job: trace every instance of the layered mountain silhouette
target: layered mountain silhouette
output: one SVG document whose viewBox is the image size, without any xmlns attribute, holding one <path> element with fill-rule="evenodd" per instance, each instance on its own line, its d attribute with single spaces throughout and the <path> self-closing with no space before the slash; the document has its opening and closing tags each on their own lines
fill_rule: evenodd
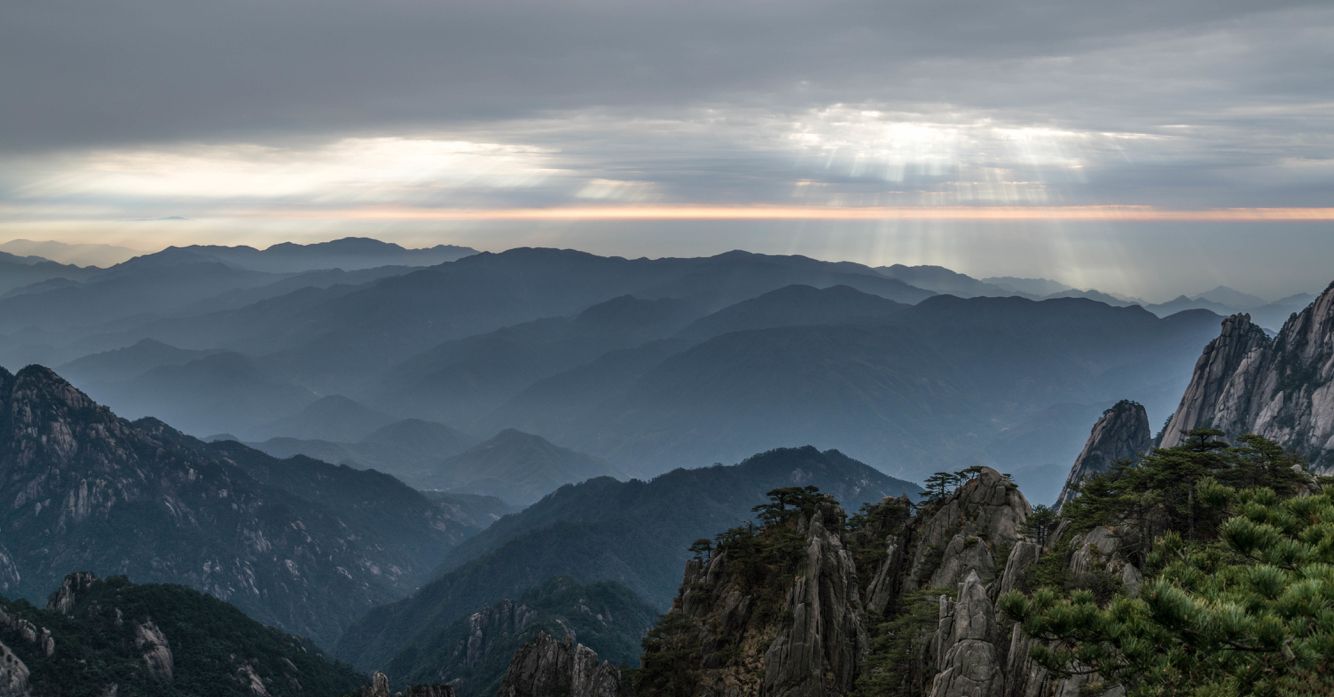
<svg viewBox="0 0 1334 697">
<path fill-rule="evenodd" d="M 509 428 L 493 437 L 439 463 L 405 478 L 424 488 L 497 497 L 515 504 L 527 505 L 564 485 L 598 477 L 623 476 L 618 469 L 601 459 L 558 446 L 543 438 Z"/>
<path fill-rule="evenodd" d="M 1159 415 L 1169 413 L 1184 386 L 1188 367 L 1216 325 L 1217 316 L 1198 311 L 1161 319 L 1139 308 L 1115 308 L 1077 298 L 1039 302 L 1016 298 L 960 298 L 937 296 L 878 320 L 736 331 L 689 343 L 660 342 L 606 356 L 566 374 L 540 381 L 482 421 L 481 428 L 511 426 L 556 439 L 578 449 L 642 468 L 631 474 L 656 472 L 695 459 L 731 459 L 774 444 L 804 442 L 835 445 L 888 471 L 922 472 L 950 464 L 987 461 L 1006 467 L 1072 460 L 1087 434 L 1088 418 L 1129 393 Z M 1081 404 L 1080 419 L 1047 425 L 1040 440 L 1006 439 L 1008 431 L 1025 428 L 1054 405 Z M 835 317 L 845 301 L 830 295 L 829 314 Z"/>
<path fill-rule="evenodd" d="M 13 375 L 0 369 L 0 525 L 6 532 L 0 547 L 0 593 L 38 599 L 74 568 L 103 575 L 132 573 L 138 580 L 184 584 L 233 603 L 257 619 L 328 643 L 338 636 L 349 620 L 373 605 L 395 599 L 420 583 L 440 557 L 471 530 L 451 520 L 440 506 L 388 476 L 300 458 L 281 461 L 233 442 L 207 444 L 189 437 L 154 419 L 128 422 L 93 401 L 46 368 L 30 366 Z"/>
<path fill-rule="evenodd" d="M 868 502 L 919 490 L 914 484 L 890 478 L 840 453 L 807 447 L 769 451 L 736 465 L 674 471 L 649 481 L 622 482 L 605 477 L 562 488 L 521 513 L 506 517 L 449 554 L 442 575 L 408 599 L 370 612 L 344 635 L 336 655 L 365 669 L 380 669 L 394 661 L 409 661 L 415 646 L 432 643 L 432 635 L 455 620 L 506 598 L 513 599 L 550 578 L 564 575 L 580 582 L 613 581 L 623 584 L 653 606 L 664 609 L 676 591 L 691 542 L 752 519 L 751 507 L 769 490 L 783 486 L 818 486 L 854 509 Z"/>
<path fill-rule="evenodd" d="M 438 245 L 428 248 L 411 249 L 369 238 L 349 237 L 326 242 L 309 244 L 281 243 L 262 249 L 245 246 L 219 246 L 197 245 L 180 248 L 171 248 L 158 254 L 189 254 L 194 256 L 211 258 L 230 266 L 268 272 L 286 273 L 328 269 L 355 270 L 386 266 L 430 266 L 459 259 L 477 253 L 475 249 L 453 245 Z"/>
<path fill-rule="evenodd" d="M 0 356 L 77 358 L 68 371 L 79 386 L 128 416 L 167 414 L 174 425 L 198 436 L 224 433 L 283 452 L 300 452 L 403 474 L 429 461 L 348 450 L 373 426 L 404 418 L 443 423 L 466 433 L 487 434 L 514 427 L 648 476 L 691 462 L 737 459 L 774 445 L 810 442 L 845 450 L 887 471 L 917 476 L 940 467 L 986 462 L 1016 473 L 1063 466 L 1081 446 L 1089 418 L 1119 398 L 1136 399 L 1156 421 L 1174 407 L 1187 366 L 1209 335 L 1210 317 L 1197 309 L 1159 319 L 1128 306 L 1128 300 L 1072 289 L 1044 279 L 976 279 L 939 267 L 880 267 L 738 252 L 697 259 L 624 259 L 549 248 L 477 254 L 425 267 L 440 250 L 409 250 L 368 240 L 344 240 L 322 245 L 284 245 L 274 248 L 184 247 L 144 256 L 22 301 L 1 315 Z M 342 395 L 385 417 L 332 419 L 341 425 L 320 431 L 292 416 Z M 1222 287 L 1196 296 L 1208 302 L 1256 302 L 1254 297 Z M 1100 297 L 1105 303 L 1028 299 L 1043 293 Z M 332 264 L 347 255 L 365 257 L 356 269 L 299 270 Z M 1285 315 L 1287 299 L 1263 311 Z M 938 292 L 982 296 L 962 300 Z M 436 463 L 459 453 L 439 452 Z"/>
<path fill-rule="evenodd" d="M 465 450 L 479 442 L 476 438 L 439 423 L 415 419 L 405 419 L 384 425 L 356 441 L 346 441 L 277 437 L 249 445 L 277 457 L 303 455 L 335 464 L 344 464 L 361 469 L 374 469 L 390 474 L 411 485 L 425 489 L 432 488 L 431 473 L 439 468 L 442 461 Z M 346 436 L 364 430 L 358 427 Z"/>
<path fill-rule="evenodd" d="M 22 255 L 0 252 L 0 297 L 27 292 L 39 292 L 59 287 L 58 281 L 74 283 L 93 274 L 98 270 L 54 262 L 38 256 Z"/>
</svg>

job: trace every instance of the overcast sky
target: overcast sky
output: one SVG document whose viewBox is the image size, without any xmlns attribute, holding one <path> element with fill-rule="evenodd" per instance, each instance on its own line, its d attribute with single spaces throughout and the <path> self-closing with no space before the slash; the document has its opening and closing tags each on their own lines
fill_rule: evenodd
<svg viewBox="0 0 1334 697">
<path fill-rule="evenodd" d="M 1167 294 L 1220 277 L 1245 290 L 1270 293 L 1323 287 L 1334 272 L 1334 82 L 1334 2 L 1033 0 L 605 2 L 601 0 L 363 1 L 13 0 L 0 6 L 0 236 L 113 242 L 144 247 L 195 241 L 267 242 L 363 233 L 413 242 L 457 240 L 495 250 L 522 243 L 561 244 L 614 253 L 693 254 L 734 247 L 808 253 L 880 263 L 942 263 L 974 271 L 1113 281 L 1104 271 L 1113 257 L 1138 266 L 1116 271 L 1126 293 Z M 1191 265 L 1166 253 L 1186 246 L 1201 253 Z M 1270 265 L 1260 268 L 1246 251 L 1259 245 Z"/>
</svg>

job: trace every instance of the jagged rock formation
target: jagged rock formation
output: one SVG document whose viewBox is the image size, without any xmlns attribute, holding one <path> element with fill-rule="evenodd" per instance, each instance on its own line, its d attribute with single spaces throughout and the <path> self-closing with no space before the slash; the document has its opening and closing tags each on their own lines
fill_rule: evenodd
<svg viewBox="0 0 1334 697">
<path fill-rule="evenodd" d="M 830 691 L 844 691 L 852 685 L 858 664 L 866 652 L 868 644 L 854 561 L 835 532 L 826 527 L 827 512 L 821 510 L 812 515 L 806 527 L 805 557 L 794 579 L 785 604 L 790 613 L 790 621 L 782 628 L 764 655 L 765 672 L 760 691 L 767 695 L 801 697 L 825 694 Z"/>
<path fill-rule="evenodd" d="M 496 697 L 619 697 L 624 694 L 620 671 L 608 662 L 600 660 L 597 654 L 568 635 L 562 640 L 557 640 L 543 631 L 534 640 L 523 647 L 516 653 L 504 678 Z"/>
<path fill-rule="evenodd" d="M 975 570 L 970 570 L 959 591 L 957 601 L 942 596 L 939 627 L 934 638 L 933 652 L 938 656 L 935 676 L 929 693 L 930 697 L 956 697 L 971 696 L 984 697 L 997 694 L 1004 679 L 998 648 L 994 643 L 994 609 L 986 589 Z"/>
<path fill-rule="evenodd" d="M 1122 400 L 1107 410 L 1095 424 L 1083 449 L 1076 459 L 1065 484 L 1055 504 L 1058 509 L 1077 495 L 1076 487 L 1092 476 L 1106 472 L 1118 463 L 1134 461 L 1149 451 L 1152 446 L 1152 436 L 1146 410 L 1141 404 L 1127 400 Z"/>
<path fill-rule="evenodd" d="M 1254 432 L 1308 458 L 1316 471 L 1334 469 L 1334 283 L 1309 306 L 1289 319 L 1273 340 L 1246 315 L 1234 315 L 1223 321 L 1221 334 L 1206 346 L 1180 404 L 1161 435 L 1161 447 L 1178 445 L 1192 429 L 1212 426 L 1232 437 Z"/>
<path fill-rule="evenodd" d="M 569 635 L 598 653 L 604 659 L 619 665 L 637 663 L 642 637 L 659 614 L 622 585 L 608 582 L 580 584 L 567 577 L 556 577 L 512 600 L 507 598 L 441 627 L 433 626 L 408 642 L 408 648 L 386 664 L 385 671 L 409 682 L 449 683 L 464 697 L 490 697 L 496 693 L 515 653 L 542 631 L 557 637 Z"/>
<path fill-rule="evenodd" d="M 974 570 L 984 584 L 994 580 L 1003 561 L 1000 556 L 1020 539 L 1025 521 L 1032 508 L 1013 483 L 991 468 L 981 468 L 978 474 L 937 505 L 926 509 L 906 532 L 911 549 L 900 592 L 909 592 L 926 588 L 953 589 Z"/>
<path fill-rule="evenodd" d="M 1023 538 L 1029 506 L 1014 484 L 994 470 L 980 467 L 971 479 L 944 498 L 924 505 L 915 517 L 906 499 L 887 499 L 846 524 L 838 507 L 828 503 L 752 532 L 743 527 L 722 536 L 712 555 L 688 563 L 682 589 L 670 613 L 647 639 L 638 693 L 647 696 L 686 693 L 710 697 L 786 696 L 791 697 L 832 697 L 848 695 L 873 672 L 910 692 L 935 697 L 1001 697 L 1010 678 L 1011 627 L 994 609 L 998 594 L 1015 587 L 1038 555 L 1037 545 Z M 897 664 L 881 665 L 887 658 L 872 652 L 873 639 L 894 631 L 910 648 L 891 657 Z M 902 624 L 889 631 L 882 626 L 908 614 L 924 594 L 939 608 L 917 626 Z M 666 686 L 654 683 L 669 675 L 685 676 Z M 787 555 L 787 566 L 771 560 Z M 1021 659 L 1014 670 L 1027 670 Z"/>
<path fill-rule="evenodd" d="M 759 694 L 792 697 L 846 694 L 851 690 L 858 665 L 868 648 L 860 590 L 854 560 L 843 542 L 843 511 L 830 500 L 810 510 L 794 511 L 786 522 L 761 530 L 755 539 L 724 546 L 710 558 L 689 563 L 681 590 L 670 614 L 688 627 L 683 640 L 697 646 L 702 661 L 692 671 L 694 694 L 721 697 Z M 762 549 L 780 545 L 792 557 L 774 568 L 752 556 L 754 543 Z M 658 694 L 656 685 L 640 686 L 650 695 Z"/>
<path fill-rule="evenodd" d="M 26 697 L 30 694 L 29 689 L 30 672 L 26 665 L 4 644 L 0 642 L 0 697 Z"/>
<path fill-rule="evenodd" d="M 456 697 L 456 691 L 452 686 L 440 684 L 426 685 L 413 685 L 402 691 L 391 693 L 388 678 L 383 672 L 377 672 L 373 674 L 371 684 L 361 690 L 361 697 Z"/>
<path fill-rule="evenodd" d="M 134 574 L 138 580 L 182 583 L 236 604 L 260 620 L 329 643 L 354 619 L 372 606 L 403 596 L 429 573 L 431 566 L 464 532 L 425 497 L 389 477 L 299 458 L 283 462 L 235 443 L 204 444 L 152 419 L 130 423 L 99 405 L 48 369 L 31 365 L 14 376 L 0 368 L 0 527 L 5 533 L 5 549 L 0 551 L 0 580 L 8 594 L 38 600 L 73 567 L 105 574 Z M 60 593 L 78 593 L 81 580 L 73 576 Z"/>
<path fill-rule="evenodd" d="M 131 584 L 122 577 L 100 580 L 87 573 L 71 574 L 41 610 L 28 604 L 0 600 L 0 697 L 21 697 L 51 695 L 116 695 L 120 697 L 183 697 L 206 694 L 222 697 L 331 697 L 355 692 L 365 680 L 350 669 L 326 660 L 310 642 L 261 625 L 222 601 L 180 586 Z"/>
</svg>

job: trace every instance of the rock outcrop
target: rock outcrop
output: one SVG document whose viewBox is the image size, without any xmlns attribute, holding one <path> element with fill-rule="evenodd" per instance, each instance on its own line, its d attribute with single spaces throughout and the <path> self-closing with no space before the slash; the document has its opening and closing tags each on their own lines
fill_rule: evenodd
<svg viewBox="0 0 1334 697">
<path fill-rule="evenodd" d="M 1177 446 L 1192 429 L 1206 427 L 1219 429 L 1232 437 L 1254 432 L 1308 458 L 1315 470 L 1334 470 L 1334 283 L 1308 307 L 1291 316 L 1272 340 L 1245 315 L 1235 315 L 1223 320 L 1221 335 L 1208 344 L 1197 363 L 1189 385 L 1175 414 L 1171 417 L 1160 438 L 1161 447 Z"/>
<path fill-rule="evenodd" d="M 1031 507 L 1015 485 L 994 469 L 985 467 L 936 506 L 927 508 L 910 529 L 911 551 L 901 590 L 907 592 L 928 588 L 953 589 L 964 580 L 970 571 L 975 571 L 984 585 L 994 580 L 1003 561 L 997 557 L 1020 539 Z"/>
<path fill-rule="evenodd" d="M 29 686 L 30 672 L 26 664 L 7 646 L 0 641 L 0 697 L 27 697 L 30 693 Z"/>
<path fill-rule="evenodd" d="M 791 615 L 764 655 L 765 670 L 760 694 L 778 697 L 815 697 L 828 694 L 842 694 L 852 688 L 858 665 L 869 645 L 864 623 L 864 615 L 852 556 L 837 535 L 826 527 L 824 513 L 816 512 L 807 525 L 805 556 L 789 590 L 785 605 Z"/>
<path fill-rule="evenodd" d="M 1004 682 L 1003 664 L 999 657 L 1000 651 L 994 642 L 994 606 L 976 571 L 970 571 L 960 586 L 956 601 L 942 596 L 939 627 L 934 638 L 934 652 L 939 658 L 928 697 L 989 697 L 999 694 Z"/>
<path fill-rule="evenodd" d="M 411 643 L 411 648 L 383 664 L 383 669 L 405 683 L 446 683 L 466 697 L 491 697 L 497 691 L 515 654 L 541 631 L 557 637 L 570 636 L 594 650 L 604 660 L 618 666 L 637 663 L 643 637 L 661 612 L 615 582 L 580 583 L 568 577 L 555 577 L 513 599 L 504 599 L 418 636 Z"/>
<path fill-rule="evenodd" d="M 50 595 L 48 599 L 47 608 L 68 617 L 79 598 L 80 594 L 91 588 L 97 580 L 93 573 L 83 571 L 67 574 L 58 589 Z"/>
<path fill-rule="evenodd" d="M 567 635 L 564 639 L 558 640 L 541 631 L 534 640 L 523 647 L 516 653 L 502 682 L 496 697 L 620 697 L 624 692 L 620 671 L 607 662 L 601 661 L 596 653 Z"/>
<path fill-rule="evenodd" d="M 391 692 L 388 676 L 381 672 L 375 672 L 372 676 L 372 683 L 361 690 L 360 697 L 456 697 L 456 691 L 452 686 L 440 684 L 428 685 L 414 685 L 397 692 Z"/>
<path fill-rule="evenodd" d="M 823 697 L 849 694 L 869 646 L 861 590 L 853 556 L 845 543 L 844 513 L 832 499 L 818 497 L 793 508 L 783 508 L 763 528 L 742 527 L 725 533 L 711 555 L 688 562 L 682 587 L 670 611 L 648 642 L 661 646 L 689 646 L 690 666 L 677 665 L 651 648 L 644 656 L 643 671 L 651 683 L 638 686 L 645 695 L 672 695 L 684 690 L 702 697 L 747 697 L 755 695 L 782 697 Z"/>
<path fill-rule="evenodd" d="M 188 588 L 162 584 L 136 586 L 122 577 L 99 579 L 87 573 L 71 574 L 52 595 L 47 608 L 39 609 L 28 603 L 0 600 L 0 697 L 19 697 L 51 695 L 168 695 L 205 693 L 219 697 L 266 697 L 274 694 L 295 697 L 325 697 L 354 693 L 365 679 L 347 667 L 326 660 L 311 643 L 266 627 L 221 601 Z"/>
<path fill-rule="evenodd" d="M 1127 400 L 1122 400 L 1104 412 L 1095 424 L 1083 449 L 1075 461 L 1056 503 L 1058 509 L 1077 496 L 1077 487 L 1089 478 L 1106 472 L 1119 463 L 1136 461 L 1151 449 L 1153 441 L 1146 410 L 1141 404 Z"/>
<path fill-rule="evenodd" d="M 647 641 L 642 676 L 689 675 L 684 684 L 647 687 L 646 696 L 687 693 L 704 697 L 839 697 L 850 694 L 872 665 L 872 635 L 921 604 L 922 594 L 930 594 L 939 612 L 920 626 L 898 625 L 895 641 L 912 643 L 913 660 L 890 668 L 909 688 L 934 697 L 1000 697 L 1006 685 L 1012 626 L 994 608 L 998 594 L 1015 587 L 1039 552 L 1036 544 L 1023 538 L 1029 505 L 1012 481 L 991 468 L 976 468 L 962 485 L 941 499 L 923 504 L 914 517 L 908 501 L 888 498 L 848 525 L 836 505 L 825 503 L 759 529 L 741 528 L 723 535 L 712 555 L 688 563 L 682 588 L 672 610 Z M 699 658 L 691 666 L 671 662 L 682 653 Z M 792 558 L 787 567 L 773 558 L 783 554 Z"/>
<path fill-rule="evenodd" d="M 157 625 L 150 619 L 135 625 L 134 645 L 140 652 L 149 674 L 158 679 L 169 682 L 172 680 L 174 671 L 174 657 L 167 638 Z"/>
</svg>

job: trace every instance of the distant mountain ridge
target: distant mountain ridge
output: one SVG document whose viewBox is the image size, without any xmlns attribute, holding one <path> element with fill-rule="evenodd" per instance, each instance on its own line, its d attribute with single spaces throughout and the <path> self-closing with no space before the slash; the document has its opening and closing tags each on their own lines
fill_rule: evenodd
<svg viewBox="0 0 1334 697">
<path fill-rule="evenodd" d="M 363 237 L 348 237 L 325 242 L 302 244 L 288 242 L 278 243 L 263 249 L 246 246 L 194 245 L 183 247 L 170 247 L 149 257 L 158 255 L 169 256 L 187 254 L 197 258 L 210 258 L 238 268 L 270 272 L 289 273 L 328 269 L 356 270 L 382 266 L 430 266 L 455 260 L 478 253 L 475 249 L 461 246 L 441 244 L 426 248 L 406 248 L 400 245 Z"/>
<path fill-rule="evenodd" d="M 344 464 L 361 469 L 374 469 L 392 475 L 410 485 L 422 489 L 433 488 L 429 473 L 439 468 L 443 461 L 477 444 L 479 439 L 442 424 L 418 419 L 405 419 L 389 423 L 355 441 L 308 439 L 277 437 L 248 445 L 269 454 L 281 458 L 303 455 L 334 464 Z M 348 437 L 365 429 L 356 429 Z"/>
<path fill-rule="evenodd" d="M 611 464 L 591 456 L 558 446 L 543 438 L 513 429 L 506 429 L 495 436 L 410 477 L 424 488 L 497 497 L 515 504 L 528 505 L 564 485 L 599 477 L 625 476 Z"/>
<path fill-rule="evenodd" d="M 1064 468 L 1087 436 L 1087 420 L 1061 422 L 1068 432 L 1046 429 L 1024 449 L 1022 440 L 998 446 L 1010 428 L 1023 428 L 1053 404 L 1106 404 L 1130 395 L 1161 415 L 1171 409 L 1184 386 L 1186 369 L 1216 327 L 1217 316 L 1196 312 L 1163 319 L 1137 307 L 1114 308 L 1083 299 L 1033 301 L 1015 297 L 963 299 L 942 295 L 887 313 L 874 322 L 844 321 L 838 314 L 847 301 L 828 289 L 807 294 L 830 301 L 798 316 L 829 316 L 834 325 L 785 326 L 726 332 L 701 341 L 661 342 L 607 355 L 566 374 L 538 382 L 479 423 L 479 429 L 511 427 L 543 435 L 649 475 L 692 461 L 734 459 L 776 443 L 810 442 L 832 446 L 891 471 L 918 473 L 1004 454 L 1007 460 L 989 460 L 1001 468 L 1030 464 L 1045 451 Z"/>
</svg>

